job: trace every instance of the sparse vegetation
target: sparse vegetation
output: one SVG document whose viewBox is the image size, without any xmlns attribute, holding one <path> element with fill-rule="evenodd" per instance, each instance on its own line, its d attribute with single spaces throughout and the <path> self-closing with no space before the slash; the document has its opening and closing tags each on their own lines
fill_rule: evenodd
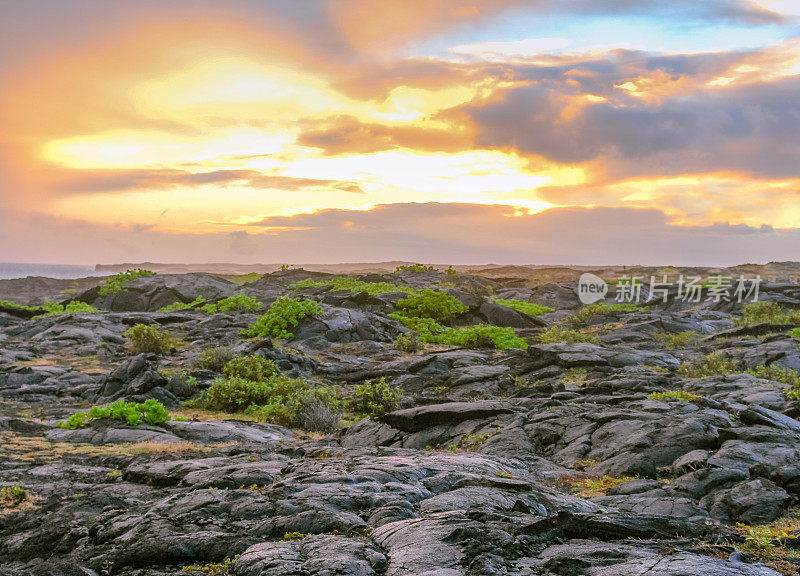
<svg viewBox="0 0 800 576">
<path fill-rule="evenodd" d="M 399 334 L 395 341 L 395 345 L 399 351 L 407 353 L 414 353 L 419 351 L 422 347 L 418 334 L 412 331 Z"/>
<path fill-rule="evenodd" d="M 387 381 L 386 377 L 376 378 L 355 387 L 355 395 L 350 404 L 350 409 L 357 414 L 375 417 L 381 416 L 396 409 L 399 401 L 402 396 L 402 390 L 396 387 L 392 387 Z"/>
<path fill-rule="evenodd" d="M 537 334 L 536 338 L 540 343 L 545 344 L 565 342 L 568 343 L 576 343 L 583 342 L 595 344 L 600 344 L 600 339 L 597 335 L 593 334 L 584 333 L 578 330 L 570 329 L 558 325 L 554 325 Z"/>
<path fill-rule="evenodd" d="M 466 312 L 468 308 L 457 299 L 444 292 L 427 288 L 411 294 L 397 303 L 398 314 L 405 317 L 426 318 L 441 322 L 449 319 L 456 315 Z"/>
<path fill-rule="evenodd" d="M 587 381 L 587 370 L 583 368 L 570 368 L 565 370 L 560 379 L 560 383 L 563 384 L 584 385 Z"/>
<path fill-rule="evenodd" d="M 800 310 L 786 310 L 778 302 L 758 301 L 742 305 L 742 316 L 734 319 L 735 324 L 745 326 L 755 324 L 763 323 L 775 325 L 796 325 L 800 326 Z"/>
<path fill-rule="evenodd" d="M 199 309 L 209 314 L 254 311 L 263 308 L 263 303 L 250 296 L 241 293 L 220 300 L 213 304 L 206 304 Z"/>
<path fill-rule="evenodd" d="M 784 389 L 784 393 L 789 400 L 800 400 L 800 375 L 797 371 L 787 368 L 781 368 L 775 365 L 761 365 L 751 369 L 748 369 L 747 373 L 759 378 L 775 381 L 789 386 Z"/>
<path fill-rule="evenodd" d="M 632 477 L 622 477 L 618 478 L 605 475 L 600 477 L 583 479 L 572 483 L 572 489 L 576 496 L 583 498 L 589 498 L 603 495 L 610 489 L 624 482 L 632 480 Z"/>
<path fill-rule="evenodd" d="M 553 311 L 553 309 L 549 307 L 530 302 L 525 302 L 517 300 L 495 299 L 494 301 L 498 304 L 505 306 L 526 314 L 534 316 Z"/>
<path fill-rule="evenodd" d="M 267 381 L 278 372 L 272 360 L 258 356 L 240 356 L 235 357 L 228 361 L 222 369 L 222 373 L 229 378 L 241 378 L 255 382 Z"/>
<path fill-rule="evenodd" d="M 607 304 L 601 301 L 585 306 L 579 311 L 568 318 L 566 322 L 573 327 L 584 326 L 590 322 L 605 315 L 620 312 L 624 313 L 648 311 L 649 307 L 645 306 L 641 306 L 631 303 L 625 303 Z"/>
<path fill-rule="evenodd" d="M 488 325 L 476 325 L 460 328 L 453 328 L 442 325 L 438 322 L 448 320 L 453 316 L 464 312 L 468 309 L 457 299 L 443 292 L 427 289 L 413 294 L 398 302 L 398 311 L 388 315 L 417 333 L 420 341 L 427 343 L 441 344 L 474 348 L 495 348 L 502 349 L 527 347 L 527 341 L 516 336 L 513 329 Z"/>
<path fill-rule="evenodd" d="M 245 412 L 259 421 L 272 423 L 314 431 L 328 432 L 337 426 L 340 418 L 339 401 L 335 390 L 325 387 L 315 387 L 301 379 L 293 379 L 273 373 L 265 376 L 275 366 L 259 363 L 252 357 L 245 357 L 234 363 L 229 373 L 240 374 L 214 380 L 211 385 L 198 399 L 188 402 L 186 406 L 232 413 Z M 245 374 L 258 380 L 252 380 L 240 375 Z"/>
<path fill-rule="evenodd" d="M 47 302 L 43 303 L 42 306 L 46 311 L 46 313 L 39 316 L 46 316 L 79 313 L 97 313 L 101 311 L 86 303 L 79 301 L 70 301 L 65 306 L 57 303 Z"/>
<path fill-rule="evenodd" d="M 155 275 L 155 273 L 151 271 L 137 268 L 137 269 L 128 270 L 125 272 L 110 276 L 106 280 L 99 290 L 99 295 L 102 296 L 119 292 L 128 282 L 137 278 Z"/>
<path fill-rule="evenodd" d="M 182 567 L 182 572 L 197 572 L 209 576 L 225 576 L 233 574 L 235 563 L 239 556 L 238 555 L 232 558 L 227 558 L 223 561 L 219 563 L 210 563 L 202 564 L 196 563 Z"/>
<path fill-rule="evenodd" d="M 679 390 L 675 391 L 655 392 L 648 395 L 648 399 L 653 400 L 676 401 L 686 402 L 688 403 L 701 397 L 699 395 L 686 391 Z"/>
<path fill-rule="evenodd" d="M 124 421 L 129 425 L 135 426 L 143 422 L 151 425 L 160 423 L 170 419 L 169 411 L 158 400 L 149 399 L 142 403 L 128 402 L 120 400 L 106 406 L 94 406 L 86 412 L 77 412 L 65 421 L 59 422 L 58 427 L 68 429 L 77 429 L 83 427 L 93 420 L 107 418 Z"/>
<path fill-rule="evenodd" d="M 702 335 L 694 331 L 689 330 L 679 333 L 674 333 L 662 332 L 655 334 L 656 340 L 664 346 L 670 349 L 677 349 L 696 346 L 699 342 L 702 336 Z"/>
<path fill-rule="evenodd" d="M 711 376 L 732 374 L 741 372 L 736 361 L 731 358 L 727 358 L 717 351 L 706 356 L 702 361 L 696 362 L 684 362 L 679 369 L 679 374 L 691 378 L 701 378 Z"/>
<path fill-rule="evenodd" d="M 18 506 L 29 500 L 29 496 L 25 489 L 19 484 L 8 486 L 0 488 L 0 506 L 11 507 Z"/>
<path fill-rule="evenodd" d="M 203 350 L 200 355 L 197 363 L 197 367 L 203 369 L 212 370 L 216 372 L 221 372 L 223 368 L 228 362 L 234 358 L 234 354 L 232 349 L 226 346 L 221 346 Z"/>
<path fill-rule="evenodd" d="M 177 340 L 156 326 L 143 324 L 136 324 L 124 331 L 124 336 L 130 340 L 130 349 L 133 354 L 150 353 L 159 354 L 164 354 L 176 346 Z"/>
<path fill-rule="evenodd" d="M 236 284 L 241 285 L 248 283 L 254 282 L 262 277 L 262 275 L 256 272 L 251 273 L 243 274 L 225 277 L 230 281 Z"/>
<path fill-rule="evenodd" d="M 41 306 L 31 306 L 19 304 L 15 302 L 6 300 L 0 300 L 0 307 L 13 308 L 24 310 L 33 311 L 38 310 Z"/>
<path fill-rule="evenodd" d="M 428 266 L 418 263 L 408 265 L 401 265 L 396 267 L 395 272 L 396 273 L 407 271 L 412 272 L 420 273 L 428 271 L 435 270 L 434 266 Z"/>
<path fill-rule="evenodd" d="M 170 312 L 183 310 L 190 309 L 195 309 L 206 304 L 206 300 L 203 296 L 199 296 L 192 301 L 188 303 L 180 302 L 175 302 L 172 304 L 163 307 L 158 310 L 160 312 Z"/>
<path fill-rule="evenodd" d="M 366 293 L 372 295 L 376 295 L 390 293 L 413 293 L 417 291 L 407 286 L 402 286 L 386 282 L 364 282 L 348 276 L 337 276 L 327 280 L 314 281 L 310 278 L 297 282 L 291 286 L 295 289 L 330 286 L 333 291 L 348 291 L 352 293 Z"/>
<path fill-rule="evenodd" d="M 277 338 L 290 339 L 295 335 L 288 330 L 297 326 L 300 320 L 310 315 L 322 316 L 324 312 L 323 308 L 318 302 L 282 296 L 273 302 L 265 314 L 261 315 L 243 334 L 248 337 L 263 337 L 272 336 Z"/>
</svg>

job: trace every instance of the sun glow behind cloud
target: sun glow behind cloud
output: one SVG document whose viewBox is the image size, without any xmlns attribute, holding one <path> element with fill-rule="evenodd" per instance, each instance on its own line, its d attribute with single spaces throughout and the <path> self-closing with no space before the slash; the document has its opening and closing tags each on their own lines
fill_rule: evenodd
<svg viewBox="0 0 800 576">
<path fill-rule="evenodd" d="M 191 17 L 140 17 L 87 35 L 27 65 L 0 101 L 0 170 L 14 177 L 2 199 L 13 209 L 122 229 L 195 234 L 225 233 L 278 234 L 306 226 L 259 224 L 271 218 L 338 210 L 375 211 L 378 206 L 437 202 L 510 207 L 503 217 L 523 216 L 557 207 L 597 206 L 661 210 L 673 226 L 706 226 L 724 222 L 754 226 L 797 227 L 799 179 L 790 159 L 799 151 L 793 134 L 792 83 L 800 77 L 800 40 L 780 30 L 778 21 L 800 13 L 795 1 L 731 2 L 731 7 L 753 11 L 735 23 L 707 25 L 706 20 L 666 25 L 648 52 L 648 36 L 665 13 L 626 15 L 596 7 L 577 17 L 565 6 L 544 17 L 527 3 L 508 0 L 476 0 L 466 11 L 460 2 L 447 0 L 436 4 L 387 0 L 377 7 L 359 0 L 331 4 L 312 22 L 303 10 L 292 27 L 274 17 L 249 18 L 241 5 L 225 14 L 201 4 Z M 506 10 L 535 26 L 510 26 Z M 398 21 L 418 4 L 424 18 Z M 543 29 L 557 21 L 568 22 L 556 35 Z M 731 40 L 723 46 L 712 45 L 728 31 Z M 721 8 L 720 23 L 731 16 Z"/>
</svg>

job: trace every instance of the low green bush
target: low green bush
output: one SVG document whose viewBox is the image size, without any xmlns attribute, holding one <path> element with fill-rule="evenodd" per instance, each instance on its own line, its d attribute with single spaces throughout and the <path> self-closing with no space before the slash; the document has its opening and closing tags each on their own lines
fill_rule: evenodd
<svg viewBox="0 0 800 576">
<path fill-rule="evenodd" d="M 272 360 L 258 356 L 241 356 L 233 358 L 225 364 L 221 372 L 226 376 L 232 378 L 242 378 L 252 381 L 265 381 L 278 373 L 277 368 Z"/>
<path fill-rule="evenodd" d="M 796 400 L 800 399 L 800 374 L 795 370 L 774 365 L 761 365 L 747 370 L 747 373 L 758 378 L 775 381 L 790 386 L 783 390 L 788 399 Z"/>
<path fill-rule="evenodd" d="M 443 326 L 431 318 L 425 318 L 406 316 L 396 312 L 388 315 L 399 321 L 418 334 L 419 340 L 426 343 L 450 345 L 474 348 L 496 348 L 500 349 L 517 348 L 526 348 L 528 344 L 526 340 L 516 336 L 512 328 L 487 325 L 475 325 L 463 328 L 452 328 Z"/>
<path fill-rule="evenodd" d="M 101 311 L 86 303 L 78 301 L 70 301 L 65 305 L 49 302 L 45 302 L 40 306 L 47 312 L 39 316 L 47 316 L 78 313 L 97 313 Z"/>
<path fill-rule="evenodd" d="M 649 394 L 647 399 L 656 400 L 661 400 L 670 401 L 672 400 L 684 402 L 690 402 L 700 397 L 699 395 L 685 391 L 680 390 L 678 391 L 656 392 Z"/>
<path fill-rule="evenodd" d="M 250 296 L 241 293 L 220 300 L 213 304 L 206 304 L 199 309 L 209 314 L 254 311 L 258 310 L 263 307 L 263 303 Z"/>
<path fill-rule="evenodd" d="M 241 333 L 247 337 L 266 337 L 270 336 L 278 338 L 289 339 L 293 338 L 293 333 L 288 330 L 297 326 L 300 320 L 310 315 L 322 316 L 324 311 L 321 305 L 314 301 L 283 296 L 273 302 L 267 312 L 259 317 L 248 329 Z"/>
<path fill-rule="evenodd" d="M 763 323 L 775 325 L 800 325 L 800 310 L 785 310 L 779 303 L 763 301 L 758 301 L 742 305 L 742 317 L 734 319 L 737 325 L 749 325 Z"/>
<path fill-rule="evenodd" d="M 800 339 L 800 327 L 788 331 L 788 335 L 793 338 L 797 338 Z"/>
<path fill-rule="evenodd" d="M 0 488 L 0 505 L 14 507 L 23 503 L 30 499 L 30 498 L 27 492 L 20 484 Z"/>
<path fill-rule="evenodd" d="M 402 396 L 402 389 L 390 386 L 385 377 L 369 380 L 362 384 L 356 386 L 354 398 L 350 401 L 350 409 L 354 412 L 361 415 L 377 417 L 393 411 L 397 409 L 398 403 Z"/>
<path fill-rule="evenodd" d="M 704 359 L 698 362 L 684 362 L 680 367 L 678 371 L 681 375 L 691 378 L 701 378 L 710 376 L 734 374 L 742 372 L 737 363 L 734 359 L 724 357 L 719 351 L 706 356 Z"/>
<path fill-rule="evenodd" d="M 495 348 L 499 349 L 520 348 L 527 348 L 528 344 L 525 339 L 517 337 L 512 328 L 487 325 L 474 325 L 464 328 L 454 328 L 448 329 L 436 338 L 437 343 L 472 348 Z"/>
<path fill-rule="evenodd" d="M 103 296 L 106 295 L 119 292 L 128 282 L 134 279 L 142 277 L 155 275 L 154 272 L 138 268 L 136 269 L 128 270 L 125 272 L 110 276 L 106 279 L 104 284 L 99 288 L 99 295 Z"/>
<path fill-rule="evenodd" d="M 639 306 L 633 303 L 620 303 L 608 304 L 603 301 L 584 306 L 580 311 L 567 318 L 566 322 L 574 327 L 583 326 L 596 319 L 608 314 L 617 313 L 627 313 L 644 311 L 648 311 L 650 307 L 644 306 Z"/>
<path fill-rule="evenodd" d="M 702 336 L 697 332 L 689 330 L 677 334 L 664 332 L 655 334 L 655 339 L 664 346 L 671 349 L 677 349 L 696 346 L 699 342 Z"/>
<path fill-rule="evenodd" d="M 530 302 L 526 302 L 517 300 L 495 299 L 494 301 L 499 304 L 513 309 L 520 312 L 533 316 L 551 312 L 553 309 L 549 307 Z"/>
<path fill-rule="evenodd" d="M 315 387 L 301 379 L 293 379 L 282 376 L 274 375 L 263 381 L 254 381 L 239 377 L 222 378 L 214 380 L 209 388 L 203 392 L 200 398 L 187 404 L 190 406 L 233 413 L 244 412 L 261 421 L 309 430 L 326 432 L 336 427 L 340 419 L 339 402 L 335 391 L 329 388 Z"/>
<path fill-rule="evenodd" d="M 583 342 L 595 344 L 600 344 L 600 339 L 597 335 L 584 333 L 578 330 L 570 329 L 557 325 L 553 325 L 536 335 L 537 341 L 543 344 L 556 343 L 578 343 Z"/>
<path fill-rule="evenodd" d="M 158 400 L 149 399 L 142 403 L 128 402 L 120 400 L 106 406 L 94 406 L 87 412 L 77 412 L 68 419 L 58 423 L 58 427 L 68 429 L 75 429 L 83 427 L 92 420 L 107 418 L 124 421 L 129 425 L 135 426 L 143 422 L 153 425 L 169 420 L 170 416 L 168 411 Z"/>
<path fill-rule="evenodd" d="M 205 304 L 206 300 L 203 296 L 199 296 L 191 302 L 187 303 L 181 302 L 175 302 L 172 304 L 163 307 L 158 310 L 160 312 L 169 312 L 190 309 L 195 309 Z"/>
<path fill-rule="evenodd" d="M 447 320 L 454 316 L 465 312 L 468 308 L 461 303 L 458 299 L 443 292 L 427 288 L 411 294 L 397 303 L 397 310 L 404 317 L 429 318 L 439 322 Z"/>
<path fill-rule="evenodd" d="M 420 273 L 428 271 L 435 270 L 434 266 L 428 266 L 418 263 L 408 265 L 400 265 L 396 267 L 395 272 L 396 273 L 407 271 L 411 272 Z"/>
<path fill-rule="evenodd" d="M 415 353 L 422 349 L 422 344 L 417 333 L 412 331 L 399 334 L 395 340 L 395 345 L 399 351 L 407 353 Z"/>
<path fill-rule="evenodd" d="M 0 300 L 0 307 L 12 308 L 30 311 L 34 311 L 40 309 L 40 306 L 30 306 L 19 304 L 15 302 L 6 300 Z"/>
<path fill-rule="evenodd" d="M 376 295 L 390 293 L 413 293 L 417 291 L 409 287 L 394 284 L 386 282 L 364 282 L 351 277 L 343 276 L 337 276 L 327 280 L 314 281 L 310 278 L 297 282 L 292 285 L 292 289 L 297 289 L 328 286 L 334 291 L 348 291 L 352 293 L 366 293 L 372 295 Z"/>
<path fill-rule="evenodd" d="M 134 354 L 149 353 L 164 354 L 170 350 L 177 344 L 177 340 L 156 326 L 143 324 L 137 324 L 125 330 L 124 335 L 130 342 L 130 351 Z"/>
<path fill-rule="evenodd" d="M 234 354 L 231 348 L 224 346 L 220 346 L 203 350 L 200 355 L 196 365 L 198 368 L 220 372 L 228 362 L 234 358 Z"/>
</svg>

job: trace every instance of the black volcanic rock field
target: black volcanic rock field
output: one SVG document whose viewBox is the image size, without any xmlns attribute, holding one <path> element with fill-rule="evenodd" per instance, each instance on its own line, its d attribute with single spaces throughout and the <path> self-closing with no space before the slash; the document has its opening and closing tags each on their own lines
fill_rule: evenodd
<svg viewBox="0 0 800 576">
<path fill-rule="evenodd" d="M 238 576 L 405 576 L 510 575 L 565 576 L 762 576 L 797 573 L 800 562 L 800 383 L 800 284 L 764 283 L 757 304 L 671 299 L 615 306 L 613 286 L 606 305 L 581 306 L 573 282 L 489 277 L 410 267 L 395 273 L 344 277 L 294 268 L 236 281 L 205 273 L 121 278 L 113 290 L 101 279 L 0 281 L 0 436 L 0 576 L 230 574 Z"/>
</svg>

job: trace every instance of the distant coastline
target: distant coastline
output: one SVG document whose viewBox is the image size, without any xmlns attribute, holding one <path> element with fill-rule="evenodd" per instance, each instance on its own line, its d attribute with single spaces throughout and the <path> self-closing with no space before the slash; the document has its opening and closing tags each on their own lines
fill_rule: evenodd
<svg viewBox="0 0 800 576">
<path fill-rule="evenodd" d="M 93 276 L 106 276 L 114 273 L 109 271 L 97 270 L 95 266 L 64 265 L 52 264 L 18 263 L 6 263 L 0 262 L 0 279 L 14 279 L 32 276 L 60 279 L 72 279 L 83 278 Z"/>
</svg>

